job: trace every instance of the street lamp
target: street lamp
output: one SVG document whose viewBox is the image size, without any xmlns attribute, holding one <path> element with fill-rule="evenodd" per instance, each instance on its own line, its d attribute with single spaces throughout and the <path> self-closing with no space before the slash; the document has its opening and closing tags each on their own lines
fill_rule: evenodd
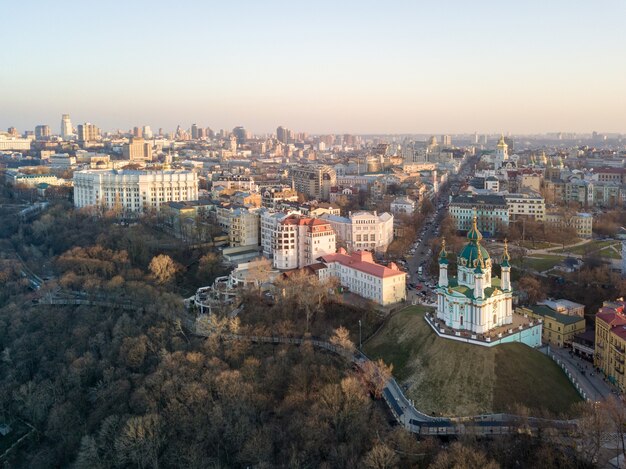
<svg viewBox="0 0 626 469">
<path fill-rule="evenodd" d="M 361 320 L 358 321 L 359 325 L 359 350 L 363 349 L 362 348 L 362 340 L 361 327 L 362 323 Z"/>
</svg>

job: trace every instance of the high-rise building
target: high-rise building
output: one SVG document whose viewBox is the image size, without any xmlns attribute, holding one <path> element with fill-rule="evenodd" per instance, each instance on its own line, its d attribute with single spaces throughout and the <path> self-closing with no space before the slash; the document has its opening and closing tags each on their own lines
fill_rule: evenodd
<svg viewBox="0 0 626 469">
<path fill-rule="evenodd" d="M 194 141 L 195 140 L 199 138 L 198 131 L 199 130 L 198 126 L 194 123 L 191 127 L 191 137 Z"/>
<path fill-rule="evenodd" d="M 47 125 L 39 125 L 35 127 L 35 136 L 37 140 L 41 140 L 49 138 L 51 134 L 50 127 Z"/>
<path fill-rule="evenodd" d="M 141 127 L 135 126 L 132 133 L 134 138 L 143 138 L 143 132 Z"/>
<path fill-rule="evenodd" d="M 66 139 L 73 135 L 73 129 L 69 114 L 63 114 L 62 116 L 61 127 L 61 138 Z"/>
<path fill-rule="evenodd" d="M 143 138 L 137 138 L 133 137 L 128 144 L 123 144 L 123 153 L 124 157 L 132 161 L 148 161 L 152 159 L 152 145 L 144 140 Z"/>
<path fill-rule="evenodd" d="M 233 133 L 235 136 L 237 140 L 237 144 L 240 145 L 244 145 L 246 142 L 247 138 L 247 134 L 245 128 L 241 126 L 240 126 L 233 128 Z"/>
<path fill-rule="evenodd" d="M 290 131 L 286 128 L 279 126 L 277 129 L 277 140 L 285 144 L 290 143 L 289 140 L 289 135 Z"/>
<path fill-rule="evenodd" d="M 329 200 L 331 187 L 336 186 L 337 182 L 336 172 L 332 167 L 325 165 L 303 165 L 291 169 L 291 177 L 295 190 L 311 198 L 325 201 Z"/>
<path fill-rule="evenodd" d="M 152 139 L 153 137 L 153 133 L 150 126 L 146 125 L 142 128 L 143 136 L 146 139 Z"/>
<path fill-rule="evenodd" d="M 452 145 L 452 139 L 450 135 L 443 135 L 442 138 L 442 146 L 449 147 Z"/>
<path fill-rule="evenodd" d="M 100 129 L 94 125 L 90 123 L 78 124 L 78 138 L 79 142 L 83 143 L 92 142 L 98 140 L 100 136 Z"/>
</svg>

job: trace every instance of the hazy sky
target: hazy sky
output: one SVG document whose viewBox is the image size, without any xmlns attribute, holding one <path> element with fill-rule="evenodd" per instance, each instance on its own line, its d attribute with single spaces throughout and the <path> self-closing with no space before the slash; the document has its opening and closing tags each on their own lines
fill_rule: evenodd
<svg viewBox="0 0 626 469">
<path fill-rule="evenodd" d="M 319 1 L 224 0 L 220 1 L 110 1 L 22 0 L 1 4 L 0 48 L 0 129 L 13 125 L 24 131 L 44 122 L 59 131 L 61 113 L 70 113 L 74 125 L 88 120 L 106 130 L 146 124 L 169 131 L 179 124 L 187 128 L 193 123 L 218 129 L 242 125 L 255 132 L 274 131 L 277 125 L 308 132 L 409 133 L 591 131 L 626 132 L 626 0 L 423 1 Z"/>
</svg>

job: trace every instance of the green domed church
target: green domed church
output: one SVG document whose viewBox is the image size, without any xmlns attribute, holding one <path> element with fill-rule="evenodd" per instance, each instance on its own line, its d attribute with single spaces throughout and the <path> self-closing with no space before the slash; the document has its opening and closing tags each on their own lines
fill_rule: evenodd
<svg viewBox="0 0 626 469">
<path fill-rule="evenodd" d="M 437 318 L 453 329 L 478 334 L 484 334 L 497 327 L 513 324 L 512 290 L 511 289 L 509 256 L 506 242 L 501 264 L 502 279 L 492 276 L 492 262 L 488 251 L 481 245 L 482 235 L 477 228 L 476 217 L 474 217 L 473 224 L 467 235 L 468 242 L 457 257 L 457 277 L 448 278 L 448 260 L 444 239 L 439 257 L 440 274 L 437 291 L 438 301 Z"/>
</svg>

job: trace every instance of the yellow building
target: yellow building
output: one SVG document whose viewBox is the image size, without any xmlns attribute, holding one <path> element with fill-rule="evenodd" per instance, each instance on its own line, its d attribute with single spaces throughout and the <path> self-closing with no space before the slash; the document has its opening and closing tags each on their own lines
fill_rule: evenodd
<svg viewBox="0 0 626 469">
<path fill-rule="evenodd" d="M 605 303 L 596 316 L 595 342 L 594 365 L 602 371 L 610 382 L 617 385 L 623 392 L 626 388 L 626 381 L 624 375 L 625 370 L 626 348 L 626 316 L 624 313 L 626 303 L 622 300 L 614 303 Z"/>
<path fill-rule="evenodd" d="M 562 314 L 544 305 L 539 305 L 530 307 L 521 307 L 516 309 L 517 314 L 527 315 L 530 317 L 543 320 L 542 337 L 543 342 L 558 347 L 571 346 L 573 336 L 584 332 L 586 327 L 585 319 L 581 317 Z"/>
</svg>

